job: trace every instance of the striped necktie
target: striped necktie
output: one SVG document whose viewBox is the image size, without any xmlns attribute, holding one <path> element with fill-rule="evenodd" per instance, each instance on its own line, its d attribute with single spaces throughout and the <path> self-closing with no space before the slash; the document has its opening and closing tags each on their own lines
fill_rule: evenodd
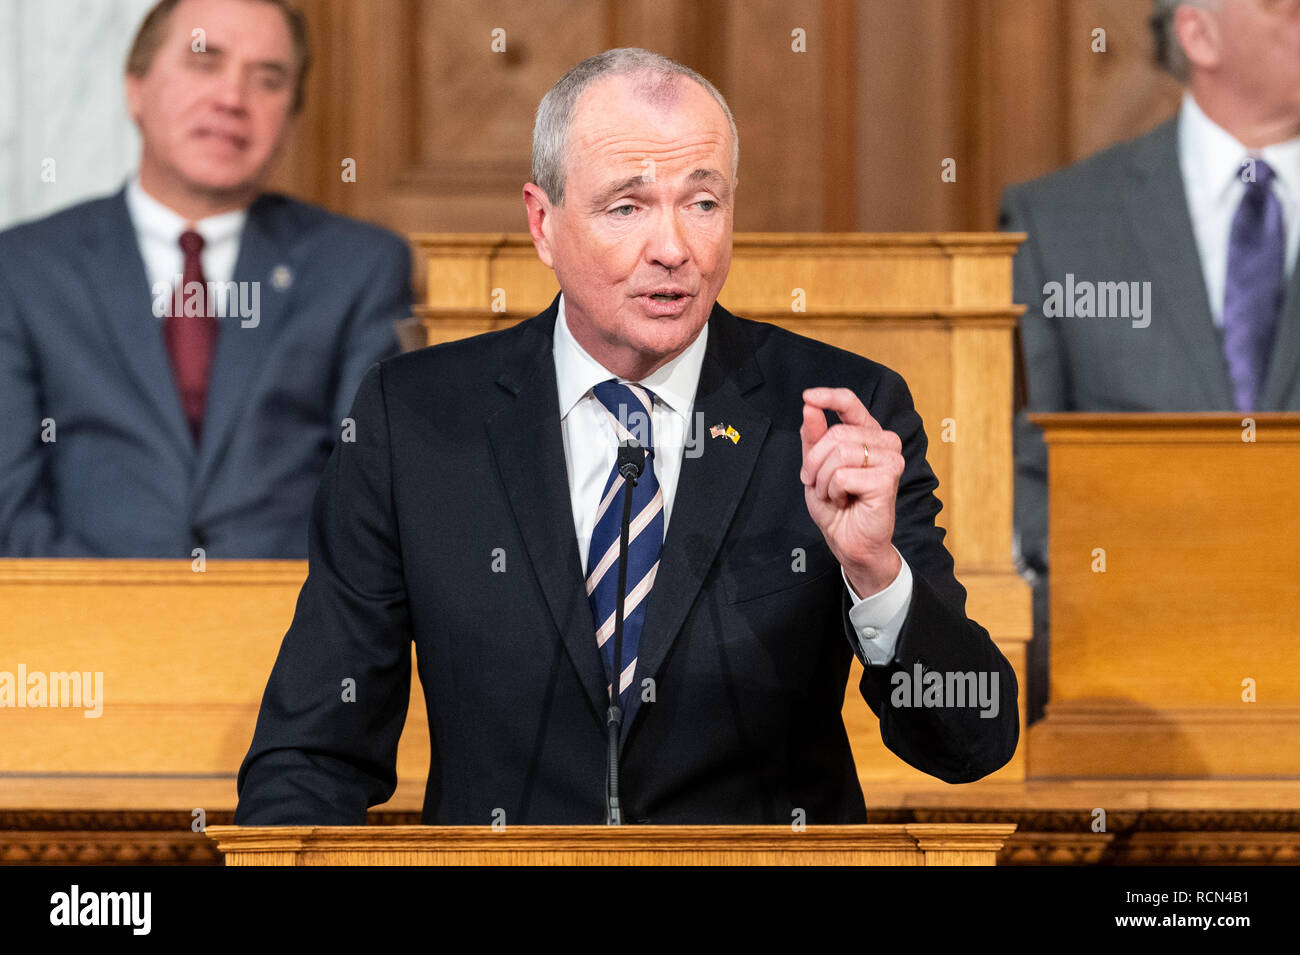
<svg viewBox="0 0 1300 955">
<path fill-rule="evenodd" d="M 646 449 L 645 467 L 633 490 L 632 520 L 630 525 L 622 655 L 619 681 L 620 707 L 627 713 L 628 693 L 635 672 L 639 641 L 649 595 L 657 571 L 664 534 L 663 496 L 654 471 L 652 421 L 654 394 L 640 385 L 621 383 L 612 379 L 593 386 L 593 393 L 605 409 L 620 443 L 634 440 Z M 609 687 L 613 687 L 615 670 L 613 651 L 618 582 L 620 536 L 625 479 L 618 472 L 616 459 L 602 492 L 589 548 L 586 585 L 596 631 L 596 640 L 604 665 Z"/>
</svg>

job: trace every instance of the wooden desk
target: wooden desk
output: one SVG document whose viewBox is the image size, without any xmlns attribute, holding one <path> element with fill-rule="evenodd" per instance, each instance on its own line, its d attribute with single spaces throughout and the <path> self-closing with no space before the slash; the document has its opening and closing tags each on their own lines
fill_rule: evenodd
<svg viewBox="0 0 1300 955">
<path fill-rule="evenodd" d="M 1300 779 L 1300 577 L 1296 565 L 1300 546 L 1300 414 L 1255 414 L 1244 428 L 1242 414 L 1031 415 L 1043 428 L 1049 451 L 1052 692 L 1045 719 L 1030 728 L 1030 775 L 1055 778 L 1144 776 L 1220 778 Z"/>
</svg>

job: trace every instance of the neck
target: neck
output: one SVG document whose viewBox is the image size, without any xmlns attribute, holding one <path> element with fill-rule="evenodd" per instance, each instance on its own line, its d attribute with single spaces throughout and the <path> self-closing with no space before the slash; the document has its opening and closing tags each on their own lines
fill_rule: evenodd
<svg viewBox="0 0 1300 955">
<path fill-rule="evenodd" d="M 1206 116 L 1230 134 L 1247 149 L 1257 150 L 1300 136 L 1300 119 L 1292 112 L 1272 111 L 1255 97 L 1240 97 L 1203 77 L 1194 76 L 1190 84 L 1192 94 L 1198 106 Z"/>
<path fill-rule="evenodd" d="M 219 192 L 196 189 L 166 176 L 160 175 L 146 163 L 142 163 L 140 174 L 140 186 L 151 197 L 191 223 L 214 216 L 247 208 L 261 191 L 255 187 Z"/>
</svg>

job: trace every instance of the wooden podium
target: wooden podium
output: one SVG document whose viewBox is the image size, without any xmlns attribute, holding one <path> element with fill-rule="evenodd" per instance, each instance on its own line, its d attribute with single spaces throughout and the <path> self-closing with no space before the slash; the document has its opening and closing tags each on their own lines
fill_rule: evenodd
<svg viewBox="0 0 1300 955">
<path fill-rule="evenodd" d="M 1150 777 L 1300 779 L 1300 580 L 1296 556 L 1300 546 L 1300 414 L 1063 414 L 1030 416 L 1043 428 L 1049 451 L 1051 678 L 1046 718 L 1030 728 L 1029 771 L 1036 778 Z"/>
<path fill-rule="evenodd" d="M 206 832 L 222 852 L 227 866 L 395 865 L 994 865 L 997 853 L 1016 827 L 1008 824 L 935 825 L 929 824 L 820 826 L 795 832 L 788 826 L 513 826 L 495 830 L 489 827 L 424 826 L 292 827 L 210 827 Z"/>
</svg>

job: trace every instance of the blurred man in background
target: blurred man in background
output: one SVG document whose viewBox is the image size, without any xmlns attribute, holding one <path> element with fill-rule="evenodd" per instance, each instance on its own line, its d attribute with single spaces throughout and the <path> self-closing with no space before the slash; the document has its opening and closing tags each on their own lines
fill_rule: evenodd
<svg viewBox="0 0 1300 955">
<path fill-rule="evenodd" d="M 0 554 L 11 556 L 298 558 L 305 556 L 309 503 L 335 439 L 348 440 L 346 412 L 366 367 L 399 351 L 394 325 L 411 311 L 410 258 L 404 242 L 393 234 L 263 190 L 303 100 L 309 53 L 304 20 L 285 0 L 162 0 L 145 16 L 127 60 L 127 101 L 143 141 L 138 173 L 117 193 L 0 234 L 0 400 L 7 426 L 0 443 Z"/>
<path fill-rule="evenodd" d="M 1152 21 L 1160 63 L 1186 85 L 1180 113 L 1149 133 L 1043 178 L 1006 191 L 1000 225 L 1030 235 L 1015 259 L 1015 300 L 1028 306 L 1022 321 L 1030 411 L 1176 412 L 1300 410 L 1300 291 L 1293 280 L 1300 215 L 1300 0 L 1156 0 Z M 1040 431 L 1021 415 L 1016 424 L 1016 523 L 1023 561 L 1035 577 L 1035 638 L 1030 651 L 1030 720 L 1041 717 L 1047 689 L 1047 542 L 1046 453 Z"/>
</svg>

